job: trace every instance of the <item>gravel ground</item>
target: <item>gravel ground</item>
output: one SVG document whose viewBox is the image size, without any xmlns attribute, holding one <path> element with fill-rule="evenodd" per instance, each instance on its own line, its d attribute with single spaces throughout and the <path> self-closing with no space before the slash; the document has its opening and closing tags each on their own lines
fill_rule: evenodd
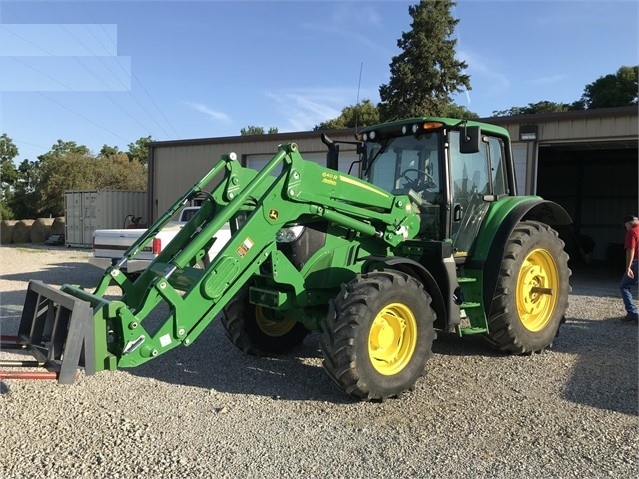
<svg viewBox="0 0 639 479">
<path fill-rule="evenodd" d="M 191 347 L 176 349 L 138 368 L 81 377 L 74 385 L 61 386 L 51 381 L 0 380 L 0 478 L 136 478 L 140 477 L 291 478 L 397 478 L 420 477 L 472 478 L 629 478 L 638 476 L 637 325 L 618 322 L 623 310 L 616 291 L 617 273 L 587 271 L 575 273 L 568 318 L 552 351 L 532 356 L 506 356 L 493 352 L 475 338 L 438 338 L 425 376 L 417 382 L 415 391 L 382 403 L 353 402 L 334 386 L 322 369 L 316 334 L 309 336 L 297 352 L 274 360 L 244 356 L 228 342 L 218 322 L 213 323 Z M 0 246 L 0 332 L 14 334 L 29 279 L 39 279 L 53 285 L 72 283 L 95 287 L 101 273 L 86 263 L 88 251 L 60 248 L 22 247 Z M 14 357 L 5 350 L 0 358 Z"/>
</svg>

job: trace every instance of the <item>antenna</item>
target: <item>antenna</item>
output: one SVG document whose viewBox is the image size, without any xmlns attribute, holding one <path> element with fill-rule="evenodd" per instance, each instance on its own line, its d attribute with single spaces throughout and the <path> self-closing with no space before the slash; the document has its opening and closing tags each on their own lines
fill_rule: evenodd
<svg viewBox="0 0 639 479">
<path fill-rule="evenodd" d="M 355 137 L 357 138 L 358 131 L 359 109 L 360 108 L 359 101 L 361 82 L 362 72 L 363 66 L 363 62 L 361 62 L 360 65 L 359 77 L 358 81 L 357 94 L 356 102 L 355 121 Z"/>
</svg>

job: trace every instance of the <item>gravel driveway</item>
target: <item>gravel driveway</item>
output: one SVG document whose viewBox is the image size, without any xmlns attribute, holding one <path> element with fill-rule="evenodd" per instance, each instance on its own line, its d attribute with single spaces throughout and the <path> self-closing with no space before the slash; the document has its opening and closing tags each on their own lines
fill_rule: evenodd
<svg viewBox="0 0 639 479">
<path fill-rule="evenodd" d="M 191 347 L 176 349 L 138 368 L 81 377 L 74 385 L 60 386 L 51 381 L 0 380 L 0 478 L 137 478 L 141 477 L 280 478 L 630 478 L 638 475 L 637 326 L 617 321 L 624 311 L 617 295 L 617 272 L 575 272 L 568 316 L 552 351 L 532 356 L 503 356 L 486 347 L 478 338 L 438 338 L 425 376 L 417 382 L 415 391 L 382 403 L 353 402 L 336 388 L 322 369 L 317 335 L 310 335 L 296 352 L 274 360 L 245 356 L 231 345 L 218 322 L 213 323 Z M 89 253 L 82 249 L 0 246 L 0 332 L 14 334 L 29 279 L 39 279 L 53 285 L 72 283 L 95 287 L 101 272 L 86 263 Z M 0 358 L 14 357 L 9 352 L 0 352 Z"/>
</svg>

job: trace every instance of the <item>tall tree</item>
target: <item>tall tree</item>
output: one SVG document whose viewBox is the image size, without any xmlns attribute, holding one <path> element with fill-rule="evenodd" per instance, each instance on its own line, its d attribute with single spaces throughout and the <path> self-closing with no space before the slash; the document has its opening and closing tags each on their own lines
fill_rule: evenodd
<svg viewBox="0 0 639 479">
<path fill-rule="evenodd" d="M 0 137 L 0 215 L 1 219 L 8 219 L 13 217 L 13 213 L 9 205 L 13 192 L 14 187 L 19 178 L 19 174 L 12 160 L 19 155 L 18 149 L 11 138 L 4 132 Z"/>
<path fill-rule="evenodd" d="M 17 169 L 19 174 L 19 178 L 14 187 L 12 195 L 8 201 L 8 205 L 13 213 L 15 219 L 27 219 L 40 217 L 39 211 L 37 207 L 38 198 L 36 190 L 40 174 L 39 161 L 32 161 L 25 159 L 20 164 Z"/>
<path fill-rule="evenodd" d="M 450 9 L 457 4 L 452 0 L 422 0 L 417 4 L 409 7 L 409 13 L 413 20 L 410 32 L 404 32 L 396 44 L 403 52 L 393 58 L 390 67 L 391 76 L 388 84 L 381 85 L 379 90 L 381 101 L 379 105 L 381 120 L 386 121 L 407 117 L 428 115 L 443 116 L 447 105 L 452 103 L 451 94 L 471 89 L 469 75 L 462 73 L 467 67 L 466 63 L 455 58 L 456 40 L 451 37 L 459 20 L 452 17 Z"/>
<path fill-rule="evenodd" d="M 314 127 L 315 131 L 323 130 L 362 127 L 374 125 L 380 123 L 380 117 L 378 108 L 372 103 L 370 99 L 365 99 L 358 104 L 346 106 L 341 110 L 341 114 L 337 117 L 323 122 Z"/>
<path fill-rule="evenodd" d="M 137 161 L 143 165 L 147 165 L 148 159 L 148 150 L 147 143 L 152 141 L 152 137 L 150 135 L 148 136 L 139 138 L 139 139 L 132 143 L 128 143 L 128 148 L 127 155 L 130 161 Z"/>
<path fill-rule="evenodd" d="M 619 68 L 615 74 L 609 74 L 601 77 L 586 86 L 581 99 L 584 103 L 587 109 L 625 106 L 638 105 L 638 75 L 639 65 L 634 66 L 623 66 Z"/>
</svg>

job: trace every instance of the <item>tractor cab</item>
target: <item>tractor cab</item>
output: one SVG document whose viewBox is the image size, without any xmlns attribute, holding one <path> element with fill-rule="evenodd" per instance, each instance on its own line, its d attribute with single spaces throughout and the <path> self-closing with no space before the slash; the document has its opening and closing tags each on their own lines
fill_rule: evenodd
<svg viewBox="0 0 639 479">
<path fill-rule="evenodd" d="M 396 194 L 407 194 L 419 209 L 421 220 L 420 236 L 427 240 L 452 241 L 455 256 L 461 259 L 467 256 L 491 203 L 500 197 L 514 194 L 514 182 L 508 167 L 509 146 L 506 140 L 508 135 L 496 126 L 493 131 L 482 130 L 471 122 L 460 122 L 456 120 L 420 118 L 391 123 L 383 126 L 367 128 L 360 133 L 363 142 L 362 177 L 372 183 Z"/>
</svg>

